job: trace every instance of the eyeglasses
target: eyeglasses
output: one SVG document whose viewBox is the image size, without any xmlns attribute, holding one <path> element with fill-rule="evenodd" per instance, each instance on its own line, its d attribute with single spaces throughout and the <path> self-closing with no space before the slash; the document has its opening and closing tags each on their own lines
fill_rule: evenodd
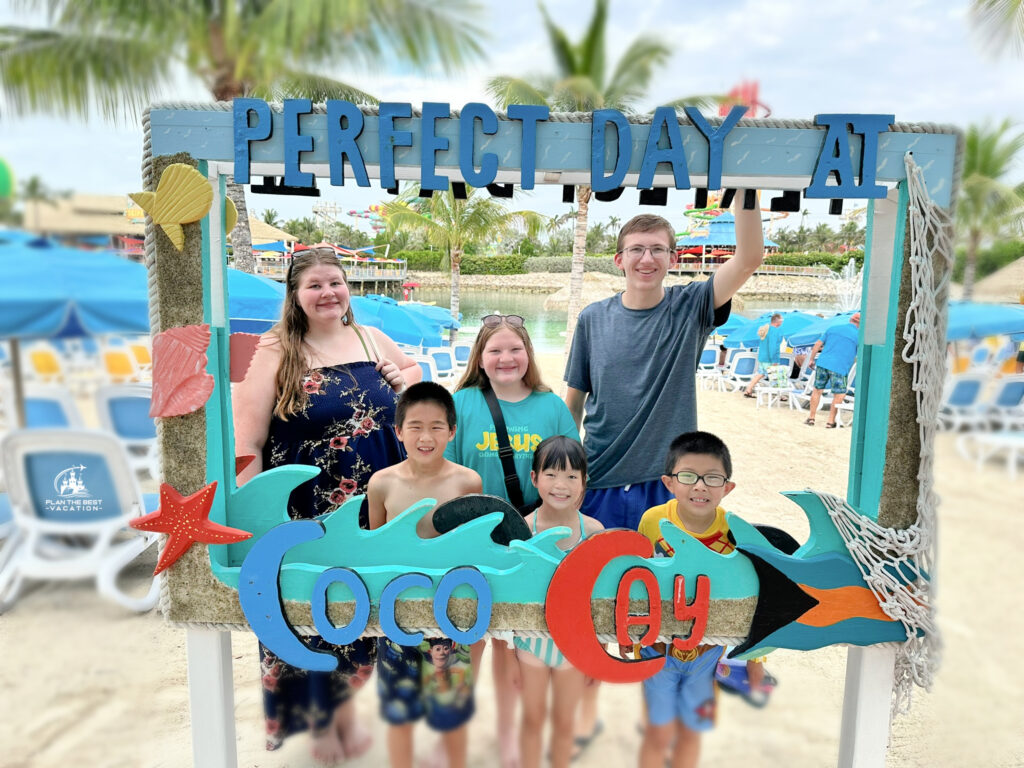
<svg viewBox="0 0 1024 768">
<path fill-rule="evenodd" d="M 680 471 L 670 476 L 677 478 L 679 483 L 689 486 L 695 485 L 699 481 L 703 481 L 705 485 L 710 488 L 722 487 L 729 479 L 723 475 L 717 474 L 712 474 L 700 475 L 696 473 L 688 471 Z"/>
<path fill-rule="evenodd" d="M 489 328 L 496 328 L 503 324 L 513 328 L 522 328 L 525 322 L 523 317 L 516 315 L 508 315 L 492 314 L 480 318 L 483 326 Z"/>
<path fill-rule="evenodd" d="M 645 251 L 650 251 L 653 257 L 662 257 L 670 255 L 674 250 L 664 246 L 645 246 L 635 245 L 622 249 L 619 253 L 634 258 L 640 258 L 644 255 Z"/>
</svg>

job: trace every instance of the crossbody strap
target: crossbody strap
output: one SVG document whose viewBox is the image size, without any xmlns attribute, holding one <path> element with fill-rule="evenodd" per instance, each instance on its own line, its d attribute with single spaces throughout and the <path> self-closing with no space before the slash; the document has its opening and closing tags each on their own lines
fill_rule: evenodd
<svg viewBox="0 0 1024 768">
<path fill-rule="evenodd" d="M 498 455 L 501 462 L 507 492 L 510 503 L 521 511 L 524 506 L 524 499 L 518 476 L 514 464 L 514 453 L 509 440 L 507 430 L 497 397 L 490 386 L 482 387 L 482 393 L 491 413 L 496 433 L 498 448 Z"/>
</svg>

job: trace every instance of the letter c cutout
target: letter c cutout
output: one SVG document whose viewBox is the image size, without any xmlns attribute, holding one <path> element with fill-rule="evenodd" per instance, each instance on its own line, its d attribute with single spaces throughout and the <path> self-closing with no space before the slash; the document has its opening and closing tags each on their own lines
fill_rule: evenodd
<svg viewBox="0 0 1024 768">
<path fill-rule="evenodd" d="M 635 531 L 617 529 L 600 532 L 586 539 L 568 553 L 556 569 L 546 594 L 545 614 L 548 630 L 559 649 L 572 664 L 590 677 L 609 682 L 639 682 L 660 671 L 666 662 L 664 657 L 639 661 L 624 661 L 608 655 L 595 635 L 591 611 L 591 597 L 597 579 L 606 564 L 616 557 L 633 555 L 648 558 L 653 556 L 653 546 L 648 538 Z"/>
<path fill-rule="evenodd" d="M 249 624 L 263 644 L 284 661 L 299 668 L 330 673 L 338 667 L 338 660 L 331 654 L 312 651 L 294 633 L 283 616 L 278 578 L 284 556 L 288 550 L 299 544 L 320 538 L 326 533 L 324 528 L 317 520 L 297 520 L 278 525 L 257 540 L 244 560 L 240 570 L 238 588 L 240 605 Z"/>
</svg>

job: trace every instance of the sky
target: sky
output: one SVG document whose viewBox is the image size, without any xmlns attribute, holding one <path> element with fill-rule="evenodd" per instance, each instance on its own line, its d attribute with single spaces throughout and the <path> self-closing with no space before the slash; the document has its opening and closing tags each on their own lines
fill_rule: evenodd
<svg viewBox="0 0 1024 768">
<path fill-rule="evenodd" d="M 1024 59 L 989 57 L 986 43 L 969 27 L 966 2 L 954 0 L 860 0 L 854 3 L 829 3 L 816 0 L 724 0 L 714 3 L 685 3 L 680 0 L 656 0 L 642 4 L 613 0 L 606 36 L 609 54 L 614 61 L 637 35 L 656 36 L 671 45 L 674 53 L 639 106 L 645 109 L 691 94 L 724 93 L 743 80 L 756 80 L 773 117 L 806 120 L 821 112 L 894 113 L 898 122 L 932 122 L 959 126 L 1007 118 L 1024 128 Z M 53 115 L 12 115 L 0 98 L 0 153 L 21 180 L 38 175 L 50 189 L 115 195 L 141 189 L 142 130 L 130 123 L 113 124 L 98 118 L 87 121 Z M 327 73 L 350 81 L 386 101 L 447 101 L 456 109 L 470 101 L 489 101 L 483 84 L 496 73 L 525 76 L 554 68 L 538 7 L 532 3 L 511 4 L 503 0 L 482 0 L 487 59 L 454 76 L 420 73 L 398 65 L 389 71 L 367 72 L 341 69 Z M 334 202 L 344 209 L 363 209 L 388 197 L 381 189 L 333 188 L 323 182 L 321 199 L 252 195 L 247 199 L 252 215 L 273 207 L 283 219 L 308 216 L 314 202 Z M 590 13 L 581 13 L 579 0 L 546 0 L 550 16 L 575 39 L 582 33 Z M 532 194 L 518 195 L 514 205 L 554 216 L 568 211 L 559 187 L 540 187 Z M 617 202 L 591 204 L 591 222 L 602 222 L 612 215 L 624 220 L 640 211 L 635 194 L 625 193 Z M 161 100 L 213 101 L 200 85 L 183 77 Z M 0 0 L 0 24 L 44 24 L 43 17 L 14 10 L 6 0 Z M 824 221 L 837 228 L 842 222 L 827 215 L 824 204 L 813 203 L 805 224 L 812 227 Z M 661 210 L 671 219 L 693 198 L 689 192 L 670 194 L 669 207 Z M 367 229 L 365 220 L 343 216 L 342 222 Z M 796 216 L 775 226 L 798 225 Z M 1024 168 L 1017 168 L 1016 179 L 1024 178 Z"/>
</svg>

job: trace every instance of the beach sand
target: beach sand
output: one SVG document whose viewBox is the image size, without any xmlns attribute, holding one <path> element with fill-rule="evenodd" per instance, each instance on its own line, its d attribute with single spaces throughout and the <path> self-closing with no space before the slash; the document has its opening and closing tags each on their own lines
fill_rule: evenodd
<svg viewBox="0 0 1024 768">
<path fill-rule="evenodd" d="M 77 584 L 31 588 L 0 621 L 0 691 L 0 763 L 9 768 L 83 766 L 187 766 L 191 756 L 184 630 L 166 623 L 159 614 L 134 615 L 100 598 L 91 584 Z M 1019 589 L 1023 583 L 1024 528 L 1021 519 L 1024 477 L 1011 483 L 1002 463 L 977 468 L 956 455 L 953 435 L 942 434 L 937 441 L 936 476 L 940 496 L 939 621 L 946 649 L 932 693 L 916 690 L 912 711 L 893 721 L 887 766 L 1024 766 L 1024 687 L 1011 674 L 1024 653 Z M 808 530 L 801 511 L 778 492 L 810 487 L 843 495 L 851 431 L 805 427 L 797 412 L 754 408 L 754 402 L 733 394 L 699 392 L 700 427 L 720 434 L 732 448 L 737 486 L 725 506 L 750 520 L 782 526 L 803 540 Z M 827 766 L 836 764 L 847 649 L 830 648 L 812 652 L 776 651 L 765 665 L 781 681 L 765 710 L 756 710 L 734 697 L 721 695 L 718 728 L 704 738 L 702 766 Z M 255 639 L 249 633 L 232 633 L 239 766 L 311 766 L 305 737 L 293 737 L 278 752 L 265 752 Z M 577 764 L 581 767 L 636 764 L 640 694 L 638 685 L 604 685 L 599 705 L 605 730 Z M 477 689 L 478 713 L 470 728 L 470 765 L 497 766 L 493 692 L 488 656 Z M 360 692 L 356 705 L 376 737 L 371 751 L 351 766 L 386 766 L 385 728 L 378 717 L 375 691 Z M 560 381 L 561 356 L 547 356 L 542 362 L 547 382 Z M 436 739 L 421 725 L 417 731 L 417 754 L 424 755 Z M 141 583 L 145 565 L 135 571 Z"/>
</svg>

